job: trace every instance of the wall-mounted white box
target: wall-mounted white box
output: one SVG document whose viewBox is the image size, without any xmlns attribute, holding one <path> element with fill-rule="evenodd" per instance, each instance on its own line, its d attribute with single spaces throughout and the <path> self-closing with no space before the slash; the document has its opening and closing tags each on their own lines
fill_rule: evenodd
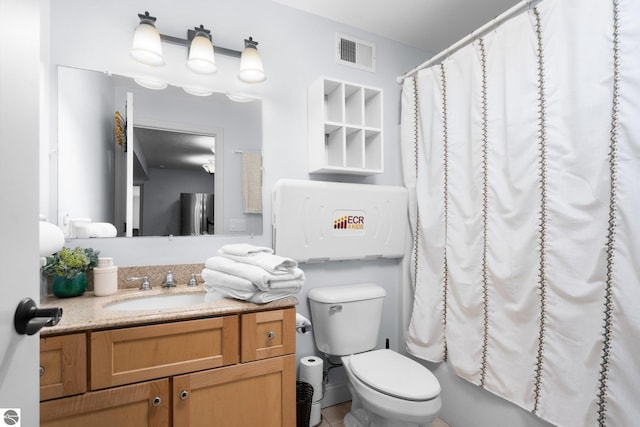
<svg viewBox="0 0 640 427">
<path fill-rule="evenodd" d="M 294 259 L 300 262 L 387 258 L 398 258 L 404 255 L 408 217 L 407 213 L 408 193 L 404 187 L 296 180 L 279 180 L 273 189 L 273 243 L 276 254 Z"/>
</svg>

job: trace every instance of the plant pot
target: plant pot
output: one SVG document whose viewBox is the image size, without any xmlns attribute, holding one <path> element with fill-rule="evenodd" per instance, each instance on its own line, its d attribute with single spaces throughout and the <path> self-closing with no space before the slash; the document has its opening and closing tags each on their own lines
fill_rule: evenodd
<svg viewBox="0 0 640 427">
<path fill-rule="evenodd" d="M 53 279 L 52 287 L 52 291 L 55 296 L 62 298 L 73 297 L 82 295 L 87 290 L 87 280 L 86 273 L 83 272 L 78 274 L 72 278 L 68 278 L 55 275 Z"/>
</svg>

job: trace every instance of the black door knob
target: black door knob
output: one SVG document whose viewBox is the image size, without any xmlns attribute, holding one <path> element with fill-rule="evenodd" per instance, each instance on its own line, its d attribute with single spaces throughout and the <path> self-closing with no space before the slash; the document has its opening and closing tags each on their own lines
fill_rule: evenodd
<svg viewBox="0 0 640 427">
<path fill-rule="evenodd" d="M 26 298 L 19 303 L 14 316 L 14 326 L 18 334 L 25 335 L 23 334 L 32 335 L 38 332 L 43 327 L 55 326 L 59 322 L 63 312 L 61 308 L 42 308 L 38 309 L 34 301 L 30 298 Z"/>
</svg>

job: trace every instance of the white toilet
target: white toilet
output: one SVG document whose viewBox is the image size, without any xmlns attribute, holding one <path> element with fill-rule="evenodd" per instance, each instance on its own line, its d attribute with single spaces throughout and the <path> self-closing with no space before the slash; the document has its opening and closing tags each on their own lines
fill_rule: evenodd
<svg viewBox="0 0 640 427">
<path fill-rule="evenodd" d="M 345 416 L 344 423 L 346 427 L 428 427 L 435 418 L 441 406 L 439 382 L 431 372 L 417 362 L 388 349 L 373 350 L 377 344 L 385 290 L 372 282 L 363 284 L 327 287 L 311 289 L 308 294 L 316 346 L 322 352 L 330 356 L 340 356 L 349 380 L 349 387 L 352 397 L 351 411 Z"/>
</svg>

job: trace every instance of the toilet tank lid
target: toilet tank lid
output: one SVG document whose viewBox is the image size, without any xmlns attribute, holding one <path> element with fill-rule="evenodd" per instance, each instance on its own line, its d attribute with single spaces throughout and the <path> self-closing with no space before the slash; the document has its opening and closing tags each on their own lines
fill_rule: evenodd
<svg viewBox="0 0 640 427">
<path fill-rule="evenodd" d="M 332 304 L 333 303 L 342 303 L 372 299 L 383 298 L 386 294 L 384 288 L 374 283 L 360 283 L 362 284 L 334 286 L 310 289 L 307 296 L 311 300 L 316 302 Z"/>
</svg>

